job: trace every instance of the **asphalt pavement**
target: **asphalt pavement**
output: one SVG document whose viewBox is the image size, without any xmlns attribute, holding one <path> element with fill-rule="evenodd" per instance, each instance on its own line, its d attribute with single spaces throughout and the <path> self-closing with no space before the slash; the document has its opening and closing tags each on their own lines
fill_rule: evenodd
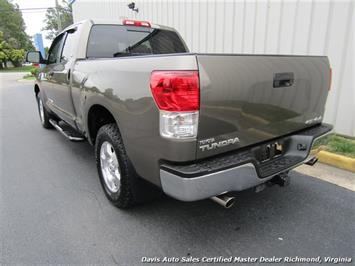
<svg viewBox="0 0 355 266">
<path fill-rule="evenodd" d="M 190 203 L 183 203 L 167 197 L 129 210 L 120 210 L 111 205 L 105 197 L 100 185 L 95 166 L 93 148 L 86 142 L 74 143 L 67 140 L 56 131 L 43 129 L 40 124 L 31 81 L 18 81 L 24 74 L 0 74 L 0 148 L 0 190 L 0 264 L 68 264 L 139 265 L 144 257 L 192 257 L 196 258 L 220 256 L 261 257 L 283 256 L 316 257 L 355 257 L 355 192 L 304 174 L 293 172 L 291 184 L 288 188 L 271 187 L 257 194 L 249 191 L 240 193 L 233 208 L 226 210 L 209 200 Z"/>
</svg>

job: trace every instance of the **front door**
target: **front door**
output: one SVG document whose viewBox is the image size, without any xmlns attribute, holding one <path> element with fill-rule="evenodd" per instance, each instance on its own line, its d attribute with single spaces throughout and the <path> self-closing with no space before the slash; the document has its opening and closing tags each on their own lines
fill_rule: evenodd
<svg viewBox="0 0 355 266">
<path fill-rule="evenodd" d="M 69 124 L 75 127 L 75 113 L 71 97 L 71 89 L 70 85 L 71 75 L 71 67 L 74 61 L 73 46 L 72 40 L 76 29 L 72 29 L 58 36 L 54 41 L 50 49 L 48 57 L 48 64 L 45 69 L 45 73 L 43 81 L 47 98 L 47 105 L 62 119 Z"/>
</svg>

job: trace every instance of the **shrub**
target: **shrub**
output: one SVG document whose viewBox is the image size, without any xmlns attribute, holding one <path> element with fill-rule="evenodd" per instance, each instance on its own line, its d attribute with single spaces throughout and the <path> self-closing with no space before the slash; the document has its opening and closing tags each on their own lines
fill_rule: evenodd
<svg viewBox="0 0 355 266">
<path fill-rule="evenodd" d="M 37 67 L 32 67 L 30 71 L 30 72 L 33 76 L 37 77 L 39 73 L 39 68 Z"/>
</svg>

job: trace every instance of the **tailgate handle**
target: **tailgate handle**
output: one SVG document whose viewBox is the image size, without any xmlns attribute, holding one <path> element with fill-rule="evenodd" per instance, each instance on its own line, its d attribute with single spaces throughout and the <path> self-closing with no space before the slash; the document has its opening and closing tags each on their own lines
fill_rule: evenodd
<svg viewBox="0 0 355 266">
<path fill-rule="evenodd" d="M 273 82 L 273 86 L 274 88 L 285 87 L 289 87 L 293 85 L 294 81 L 294 73 L 292 72 L 286 72 L 282 73 L 275 73 L 274 75 Z"/>
</svg>

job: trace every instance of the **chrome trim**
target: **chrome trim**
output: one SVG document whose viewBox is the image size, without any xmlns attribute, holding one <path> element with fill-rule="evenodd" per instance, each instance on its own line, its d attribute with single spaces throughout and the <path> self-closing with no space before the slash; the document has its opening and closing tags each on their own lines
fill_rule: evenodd
<svg viewBox="0 0 355 266">
<path fill-rule="evenodd" d="M 210 198 L 210 199 L 223 207 L 227 209 L 232 207 L 235 203 L 235 197 L 231 197 L 225 194 L 221 194 L 223 195 L 218 195 Z"/>
<path fill-rule="evenodd" d="M 194 201 L 209 198 L 223 193 L 227 191 L 241 191 L 265 182 L 273 177 L 269 177 L 261 179 L 258 176 L 254 166 L 251 162 L 247 164 L 231 168 L 214 173 L 192 178 L 184 178 L 161 169 L 160 171 L 161 183 L 164 193 L 172 197 L 182 201 Z"/>
<path fill-rule="evenodd" d="M 185 178 L 161 169 L 160 170 L 161 186 L 164 193 L 176 199 L 183 201 L 195 201 L 209 198 L 231 191 L 240 191 L 248 189 L 267 182 L 277 175 L 295 168 L 305 163 L 307 159 L 302 161 L 270 176 L 263 178 L 259 178 L 254 165 L 250 163 L 213 173 L 193 178 Z"/>
<path fill-rule="evenodd" d="M 69 135 L 64 131 L 63 130 L 58 124 L 57 122 L 51 119 L 49 121 L 56 130 L 60 132 L 60 133 L 71 141 L 83 141 L 84 139 L 85 138 L 78 137 L 74 137 Z"/>
</svg>

